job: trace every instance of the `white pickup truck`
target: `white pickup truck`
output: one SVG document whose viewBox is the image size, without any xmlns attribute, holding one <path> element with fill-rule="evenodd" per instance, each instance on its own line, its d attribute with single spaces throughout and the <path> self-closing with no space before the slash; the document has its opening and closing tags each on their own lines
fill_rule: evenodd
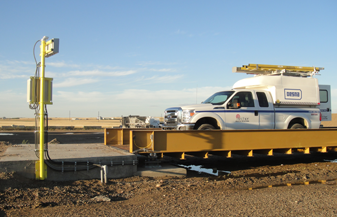
<svg viewBox="0 0 337 217">
<path fill-rule="evenodd" d="M 172 107 L 165 110 L 164 124 L 163 129 L 192 130 L 202 130 L 219 129 L 223 130 L 232 129 L 298 129 L 302 128 L 315 129 L 319 128 L 322 120 L 327 121 L 331 120 L 331 116 L 330 85 L 319 85 L 317 79 L 312 77 L 317 73 L 324 68 L 314 67 L 284 66 L 274 65 L 249 64 L 241 67 L 234 67 L 232 72 L 243 72 L 249 74 L 254 74 L 255 76 L 240 80 L 233 85 L 233 89 L 217 92 L 200 104 L 177 107 Z"/>
</svg>

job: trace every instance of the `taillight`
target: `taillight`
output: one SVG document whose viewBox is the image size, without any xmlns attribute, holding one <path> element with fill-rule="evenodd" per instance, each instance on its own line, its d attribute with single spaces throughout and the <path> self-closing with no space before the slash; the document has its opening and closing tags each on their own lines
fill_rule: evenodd
<svg viewBox="0 0 337 217">
<path fill-rule="evenodd" d="M 320 121 L 322 121 L 322 113 L 320 111 Z"/>
</svg>

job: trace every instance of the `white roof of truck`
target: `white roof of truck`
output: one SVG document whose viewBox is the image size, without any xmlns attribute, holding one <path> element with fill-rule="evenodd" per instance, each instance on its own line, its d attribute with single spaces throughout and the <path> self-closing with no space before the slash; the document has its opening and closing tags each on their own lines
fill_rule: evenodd
<svg viewBox="0 0 337 217">
<path fill-rule="evenodd" d="M 234 89 L 255 89 L 266 90 L 270 92 L 272 96 L 274 104 L 304 105 L 320 105 L 318 80 L 312 76 L 324 68 L 316 67 L 306 67 L 284 66 L 272 65 L 250 64 L 242 67 L 234 67 L 236 71 L 244 72 L 248 74 L 255 74 L 255 76 L 237 81 L 233 86 Z"/>
</svg>

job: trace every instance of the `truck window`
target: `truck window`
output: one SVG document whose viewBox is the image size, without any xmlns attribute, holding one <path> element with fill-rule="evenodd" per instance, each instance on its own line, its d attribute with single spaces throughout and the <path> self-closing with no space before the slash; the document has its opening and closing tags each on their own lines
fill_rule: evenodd
<svg viewBox="0 0 337 217">
<path fill-rule="evenodd" d="M 320 103 L 327 103 L 328 101 L 328 91 L 326 90 L 320 90 Z"/>
<path fill-rule="evenodd" d="M 234 99 L 239 99 L 241 104 L 241 107 L 255 107 L 254 102 L 252 95 L 252 93 L 250 92 L 238 92 L 232 99 L 232 103 Z"/>
<path fill-rule="evenodd" d="M 269 107 L 268 101 L 265 93 L 263 92 L 257 92 L 258 102 L 259 100 L 259 106 L 262 107 Z"/>
<path fill-rule="evenodd" d="M 214 94 L 203 102 L 203 104 L 207 104 L 210 103 L 214 105 L 221 105 L 235 92 L 233 91 L 222 91 L 224 92 L 219 92 Z"/>
</svg>

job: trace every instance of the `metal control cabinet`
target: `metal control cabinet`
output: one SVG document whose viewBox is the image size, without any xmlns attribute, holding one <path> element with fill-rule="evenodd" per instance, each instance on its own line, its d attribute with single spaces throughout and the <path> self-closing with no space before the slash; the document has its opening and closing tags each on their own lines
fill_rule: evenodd
<svg viewBox="0 0 337 217">
<path fill-rule="evenodd" d="M 40 78 L 38 77 L 31 76 L 30 79 L 27 80 L 27 102 L 30 104 L 38 104 L 40 101 Z M 44 85 L 44 103 L 47 104 L 53 104 L 52 101 L 52 84 L 53 78 L 45 78 Z"/>
</svg>

